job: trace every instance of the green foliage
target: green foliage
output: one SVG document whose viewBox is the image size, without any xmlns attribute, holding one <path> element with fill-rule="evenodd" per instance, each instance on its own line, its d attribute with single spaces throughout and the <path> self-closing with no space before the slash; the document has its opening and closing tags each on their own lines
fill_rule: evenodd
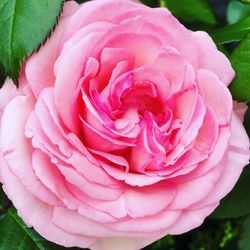
<svg viewBox="0 0 250 250">
<path fill-rule="evenodd" d="M 149 246 L 143 249 L 144 250 L 197 250 L 236 250 L 237 244 L 238 235 L 240 227 L 240 223 L 237 221 L 230 220 L 206 220 L 202 226 L 187 233 L 180 235 L 173 236 L 169 235 L 161 239 Z"/>
<path fill-rule="evenodd" d="M 243 19 L 238 22 L 216 30 L 211 34 L 214 40 L 217 44 L 221 44 L 228 43 L 236 41 L 240 41 L 244 38 L 246 37 L 250 30 L 250 18 L 248 15 L 247 17 Z"/>
<path fill-rule="evenodd" d="M 38 48 L 39 45 L 44 42 L 44 41 L 54 27 L 62 7 L 62 0 L 44 0 L 40 1 L 34 0 L 0 0 L 0 55 L 1 61 L 4 66 L 5 70 L 10 77 L 17 81 L 19 71 L 22 63 L 28 55 Z"/>
<path fill-rule="evenodd" d="M 66 248 L 61 247 L 57 245 L 47 241 L 40 236 L 33 230 L 29 228 L 25 225 L 21 219 L 17 214 L 14 208 L 11 208 L 4 216 L 0 221 L 0 250 L 26 250 L 30 249 L 35 250 L 61 250 Z M 79 248 L 67 248 L 72 250 L 76 250 Z"/>
<path fill-rule="evenodd" d="M 212 33 L 214 39 L 216 43 L 220 45 L 232 42 L 241 41 L 241 44 L 233 52 L 230 59 L 232 65 L 236 73 L 235 78 L 233 82 L 230 86 L 230 90 L 234 98 L 239 101 L 244 101 L 248 102 L 250 99 L 250 73 L 249 69 L 250 63 L 250 35 L 247 34 L 250 32 L 250 5 L 243 4 L 237 1 L 232 1 L 229 5 L 227 13 L 227 16 L 229 23 L 234 23 L 230 25 L 223 28 L 218 29 Z"/>
<path fill-rule="evenodd" d="M 249 190 L 250 176 L 250 167 L 246 167 L 240 179 L 237 183 L 236 185 L 229 195 L 222 200 L 220 205 L 210 217 L 211 218 L 221 219 L 222 218 L 236 218 L 250 213 L 250 196 L 246 194 L 246 190 Z"/>
<path fill-rule="evenodd" d="M 175 241 L 174 236 L 168 235 L 167 236 L 157 241 L 151 245 L 143 249 L 146 250 L 160 250 L 165 249 L 169 250 L 173 250 L 177 249 L 175 247 Z"/>
<path fill-rule="evenodd" d="M 246 217 L 243 223 L 242 228 L 242 232 L 241 237 L 239 241 L 239 250 L 249 250 L 250 246 L 250 217 Z"/>
<path fill-rule="evenodd" d="M 240 225 L 236 221 L 230 220 L 221 220 L 219 221 L 205 221 L 205 224 L 199 228 L 194 230 L 186 234 L 190 236 L 189 250 L 221 250 L 219 249 L 226 250 L 236 250 L 237 242 L 236 244 Z"/>
<path fill-rule="evenodd" d="M 219 246 L 221 247 L 219 248 L 225 248 L 225 247 L 233 238 L 235 236 L 238 234 L 238 230 L 233 228 L 232 223 L 229 221 L 228 221 L 223 225 L 225 226 L 223 238 L 222 239 Z"/>
<path fill-rule="evenodd" d="M 232 55 L 231 58 L 231 62 L 234 69 L 236 73 L 236 75 L 233 82 L 230 86 L 230 90 L 234 98 L 239 101 L 246 101 L 246 102 L 250 101 L 250 48 L 250 35 L 248 35 L 235 50 Z"/>
<path fill-rule="evenodd" d="M 215 30 L 212 34 L 213 38 L 217 44 L 221 44 L 239 41 L 246 37 L 250 30 L 250 5 L 242 3 L 238 1 L 234 0 L 229 3 L 227 11 L 227 20 L 229 25 L 225 27 Z"/>
<path fill-rule="evenodd" d="M 229 24 L 233 24 L 248 16 L 249 16 L 250 12 L 250 5 L 244 4 L 238 1 L 231 1 L 228 7 L 227 14 L 227 19 Z"/>
<path fill-rule="evenodd" d="M 203 0 L 182 0 L 180 4 L 180 1 L 172 0 L 162 0 L 160 4 L 164 6 L 162 7 L 167 7 L 174 15 L 183 20 L 188 22 L 199 21 L 209 24 L 216 24 L 216 19 L 214 15 L 212 10 L 207 1 Z"/>
<path fill-rule="evenodd" d="M 248 4 L 250 4 L 250 0 L 241 0 L 241 2 Z"/>
</svg>

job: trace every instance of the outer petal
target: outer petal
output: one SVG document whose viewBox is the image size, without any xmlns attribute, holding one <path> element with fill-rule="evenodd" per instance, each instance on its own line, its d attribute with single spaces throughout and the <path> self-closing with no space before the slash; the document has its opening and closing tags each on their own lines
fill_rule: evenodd
<svg viewBox="0 0 250 250">
<path fill-rule="evenodd" d="M 150 244 L 160 237 L 156 237 L 152 239 L 147 237 L 148 238 L 129 238 L 121 237 L 113 238 L 112 237 L 108 238 L 100 239 L 94 243 L 91 247 L 92 250 L 108 250 L 112 249 L 119 250 L 136 250 L 141 249 L 146 246 Z"/>
<path fill-rule="evenodd" d="M 58 56 L 58 51 L 59 45 L 61 38 L 66 26 L 69 21 L 69 17 L 80 7 L 75 1 L 65 2 L 63 11 L 62 16 L 55 30 L 52 35 L 44 45 L 40 48 L 38 52 L 33 54 L 26 62 L 25 72 L 27 80 L 36 98 L 42 90 L 46 87 L 54 85 L 55 78 L 54 73 L 54 65 L 56 60 Z"/>
<path fill-rule="evenodd" d="M 178 185 L 176 198 L 174 200 L 168 208 L 168 209 L 172 210 L 181 209 L 185 209 L 191 205 L 203 199 L 207 194 L 211 192 L 211 190 L 214 190 L 214 186 L 220 177 L 223 171 L 223 168 L 218 168 L 197 179 Z"/>
<path fill-rule="evenodd" d="M 17 91 L 16 87 L 11 79 L 7 79 L 1 89 L 0 94 L 0 119 L 1 119 L 2 114 L 6 106 L 10 101 L 12 99 L 17 95 Z"/>
<path fill-rule="evenodd" d="M 199 32 L 193 32 L 192 35 L 193 37 L 196 41 L 199 57 L 199 68 L 209 70 L 215 73 L 219 78 L 226 86 L 230 84 L 234 76 L 234 71 L 229 61 L 224 54 L 217 50 L 217 49 L 214 43 L 209 35 L 205 32 L 197 31 Z"/>
<path fill-rule="evenodd" d="M 168 229 L 167 230 L 168 233 L 173 235 L 185 233 L 186 232 L 201 225 L 206 217 L 213 212 L 216 207 L 217 207 L 219 203 L 215 203 L 211 205 L 206 207 L 202 207 L 201 209 L 199 209 L 191 211 L 186 211 L 184 210 L 181 217 L 173 226 Z"/>
<path fill-rule="evenodd" d="M 238 118 L 234 112 L 232 116 L 232 120 L 231 137 L 229 143 L 229 150 L 226 156 L 226 160 L 223 164 L 225 168 L 222 175 L 213 188 L 212 192 L 201 201 L 196 204 L 189 209 L 201 208 L 202 207 L 219 201 L 227 194 L 231 191 L 238 179 L 243 169 L 249 162 L 250 153 L 249 152 L 249 140 L 245 130 L 239 118 Z M 224 167 L 220 165 L 216 168 Z"/>
<path fill-rule="evenodd" d="M 29 190 L 32 193 L 38 197 L 42 200 L 50 204 L 57 205 L 61 204 L 59 200 L 36 178 L 32 164 L 31 158 L 33 150 L 31 144 L 28 139 L 24 135 L 24 129 L 25 123 L 32 109 L 34 104 L 32 99 L 24 96 L 19 96 L 12 100 L 7 106 L 4 112 L 1 123 L 1 150 L 8 165 L 10 170 L 18 177 Z"/>
<path fill-rule="evenodd" d="M 19 214 L 24 220 L 26 224 L 33 228 L 38 232 L 46 239 L 61 245 L 68 247 L 78 246 L 83 248 L 88 247 L 96 241 L 96 238 L 85 237 L 68 233 L 55 226 L 52 222 L 53 211 L 53 207 L 52 207 L 38 199 L 29 192 L 23 185 L 8 169 L 7 165 L 3 165 L 1 168 L 3 183 L 4 190 L 7 194 L 9 198 L 17 209 Z"/>
<path fill-rule="evenodd" d="M 62 45 L 79 30 L 83 27 L 88 25 L 88 24 L 100 21 L 114 22 L 113 21 L 118 14 L 119 13 L 125 11 L 129 9 L 143 6 L 129 0 L 100 0 L 98 1 L 90 1 L 82 5 L 76 13 L 72 17 L 68 26 L 66 30 L 62 41 Z"/>
</svg>

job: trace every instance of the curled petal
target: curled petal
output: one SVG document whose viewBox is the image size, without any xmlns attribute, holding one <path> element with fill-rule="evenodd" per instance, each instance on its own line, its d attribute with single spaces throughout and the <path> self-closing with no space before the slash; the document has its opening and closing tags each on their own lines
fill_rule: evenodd
<svg viewBox="0 0 250 250">
<path fill-rule="evenodd" d="M 195 40 L 198 51 L 199 57 L 199 66 L 197 66 L 201 69 L 206 69 L 210 71 L 215 73 L 220 80 L 221 81 L 227 86 L 230 84 L 235 74 L 230 63 L 230 62 L 223 53 L 217 50 L 215 45 L 214 43 L 207 33 L 205 32 L 197 31 L 199 32 L 193 32 L 192 35 Z"/>
</svg>

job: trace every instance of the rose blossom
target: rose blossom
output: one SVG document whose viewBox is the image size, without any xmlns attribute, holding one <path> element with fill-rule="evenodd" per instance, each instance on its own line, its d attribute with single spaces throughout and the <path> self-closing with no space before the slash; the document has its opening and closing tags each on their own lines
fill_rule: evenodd
<svg viewBox="0 0 250 250">
<path fill-rule="evenodd" d="M 168 234 L 180 234 L 199 226 L 218 205 L 220 200 L 232 189 L 249 159 L 249 140 L 239 117 L 233 109 L 232 97 L 227 87 L 235 73 L 226 57 L 218 50 L 209 36 L 204 32 L 190 32 L 167 10 L 162 8 L 155 9 L 127 0 L 96 0 L 80 5 L 74 2 L 66 2 L 62 16 L 56 29 L 51 37 L 39 51 L 26 60 L 19 77 L 20 88 L 16 90 L 12 82 L 8 79 L 0 93 L 0 104 L 3 111 L 1 122 L 1 178 L 5 191 L 26 223 L 47 239 L 65 246 L 76 246 L 102 250 L 139 249 Z"/>
</svg>

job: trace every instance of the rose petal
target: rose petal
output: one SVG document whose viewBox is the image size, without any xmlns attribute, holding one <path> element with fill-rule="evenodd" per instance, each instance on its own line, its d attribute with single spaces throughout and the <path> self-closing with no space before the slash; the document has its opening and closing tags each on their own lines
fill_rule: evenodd
<svg viewBox="0 0 250 250">
<path fill-rule="evenodd" d="M 32 99 L 24 96 L 20 96 L 13 99 L 7 106 L 4 111 L 1 123 L 1 151 L 3 152 L 4 158 L 10 170 L 14 174 L 18 177 L 29 191 L 40 199 L 50 204 L 56 205 L 60 205 L 61 203 L 54 194 L 49 191 L 37 178 L 34 172 L 32 164 L 32 146 L 29 140 L 25 137 L 24 133 L 24 129 L 25 123 L 34 105 Z"/>
<path fill-rule="evenodd" d="M 183 211 L 181 216 L 177 222 L 171 227 L 166 230 L 169 234 L 176 235 L 185 233 L 191 229 L 189 228 L 195 228 L 199 226 L 203 223 L 205 218 L 213 212 L 215 208 L 220 204 L 218 203 L 214 203 L 214 204 L 204 207 L 203 208 L 189 211 Z"/>
<path fill-rule="evenodd" d="M 199 70 L 197 74 L 197 80 L 201 90 L 205 104 L 211 108 L 213 112 L 217 115 L 218 123 L 221 125 L 225 125 L 229 123 L 231 115 L 232 109 L 232 97 L 228 89 L 219 79 L 214 73 L 210 72 L 207 70 Z"/>
<path fill-rule="evenodd" d="M 25 72 L 27 80 L 35 96 L 38 97 L 41 91 L 46 87 L 53 86 L 55 81 L 54 69 L 54 65 L 56 60 L 58 56 L 58 47 L 64 31 L 69 21 L 71 16 L 79 7 L 79 6 L 75 1 L 65 2 L 63 11 L 62 16 L 55 30 L 45 44 L 46 45 L 42 45 L 38 52 L 35 53 L 26 61 Z"/>
<path fill-rule="evenodd" d="M 76 246 L 84 248 L 89 247 L 97 240 L 95 238 L 85 237 L 68 233 L 58 227 L 52 222 L 53 212 L 53 207 L 52 207 L 38 199 L 30 193 L 16 177 L 11 173 L 7 167 L 1 165 L 3 176 L 4 190 L 7 194 L 9 198 L 17 209 L 19 214 L 23 219 L 26 224 L 30 227 L 34 227 L 35 230 L 45 238 L 50 241 L 60 244 L 66 247 L 72 247 Z M 29 212 L 32 211 L 32 213 Z"/>
<path fill-rule="evenodd" d="M 234 76 L 234 71 L 231 66 L 230 62 L 223 53 L 216 49 L 216 47 L 214 43 L 208 34 L 205 32 L 197 31 L 199 32 L 192 32 L 192 35 L 195 40 L 198 51 L 199 57 L 199 68 L 201 69 L 205 69 L 214 72 L 223 83 L 227 86 L 230 84 Z"/>
<path fill-rule="evenodd" d="M 229 193 L 234 186 L 240 175 L 243 169 L 249 162 L 250 155 L 249 148 L 250 145 L 248 137 L 244 128 L 241 122 L 234 112 L 232 118 L 231 136 L 229 143 L 229 150 L 225 157 L 226 157 L 226 162 L 222 165 L 226 167 L 225 168 L 220 179 L 217 182 L 214 187 L 213 191 L 208 194 L 202 202 L 197 203 L 194 208 L 205 206 L 218 201 L 224 197 L 228 193 Z M 220 164 L 217 168 L 221 168 Z"/>
</svg>

